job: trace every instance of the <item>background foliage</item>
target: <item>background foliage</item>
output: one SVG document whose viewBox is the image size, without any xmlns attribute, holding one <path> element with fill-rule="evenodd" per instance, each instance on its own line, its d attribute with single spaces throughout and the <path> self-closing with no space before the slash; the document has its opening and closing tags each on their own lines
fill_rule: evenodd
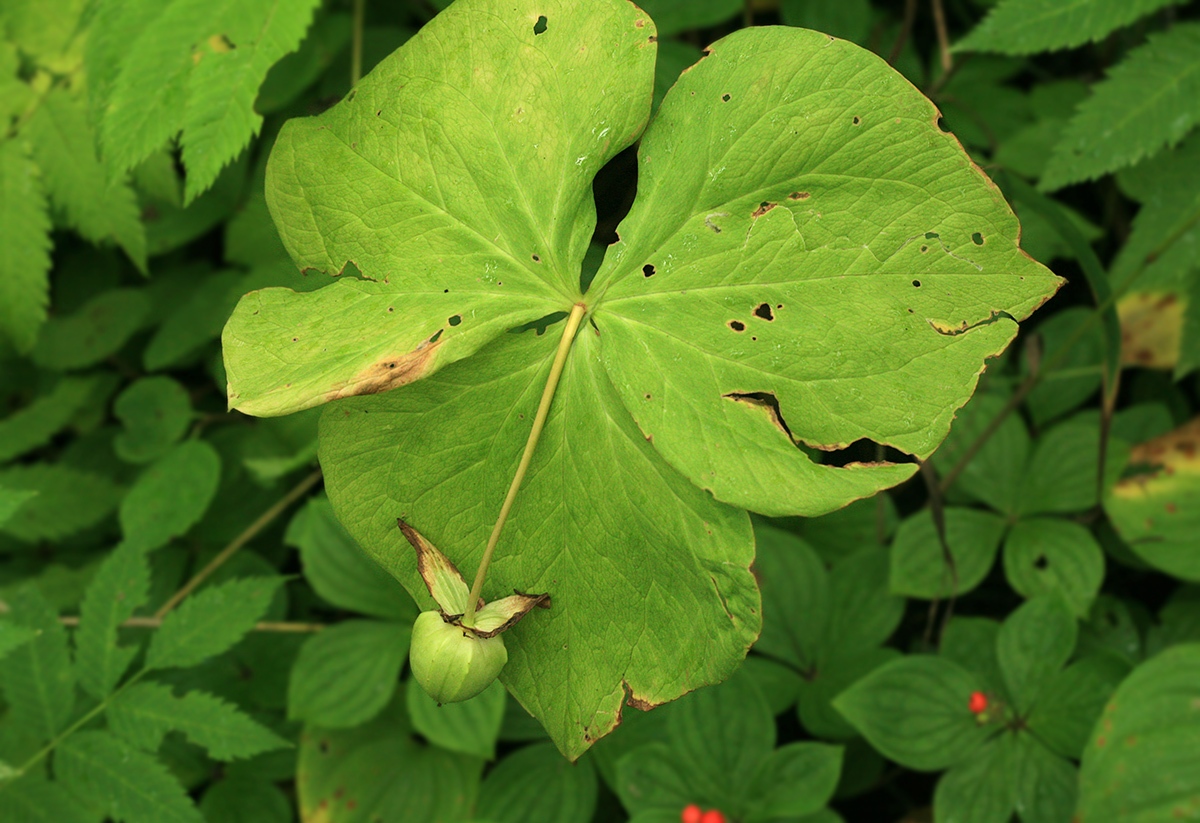
<svg viewBox="0 0 1200 823">
<path fill-rule="evenodd" d="M 323 111 L 437 11 L 436 4 L 366 4 L 287 2 L 16 0 L 0 10 L 0 385 L 6 409 L 0 441 L 0 820 L 62 821 L 677 820 L 685 804 L 721 809 L 733 820 L 1159 821 L 1199 818 L 1200 564 L 1195 367 L 1200 363 L 1200 139 L 1200 6 L 1157 0 L 842 2 L 645 1 L 659 31 L 656 101 L 709 42 L 746 25 L 783 24 L 823 30 L 878 52 L 940 106 L 944 122 L 1007 195 L 1023 221 L 1023 247 L 1069 283 L 995 362 L 944 444 L 914 481 L 821 518 L 755 521 L 764 633 L 736 676 L 646 714 L 626 711 L 623 726 L 570 766 L 501 688 L 440 710 L 407 680 L 404 661 L 414 606 L 398 584 L 359 551 L 319 490 L 313 412 L 262 421 L 227 413 L 218 336 L 240 294 L 274 284 L 310 290 L 281 247 L 262 198 L 265 158 L 284 119 Z M 605 245 L 632 197 L 634 158 L 624 152 L 597 178 L 598 244 Z"/>
</svg>

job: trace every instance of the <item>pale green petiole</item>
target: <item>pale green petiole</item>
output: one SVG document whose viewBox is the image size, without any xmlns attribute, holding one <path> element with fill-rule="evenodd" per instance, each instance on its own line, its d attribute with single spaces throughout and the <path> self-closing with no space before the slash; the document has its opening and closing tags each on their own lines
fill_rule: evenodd
<svg viewBox="0 0 1200 823">
<path fill-rule="evenodd" d="M 481 559 L 467 602 L 467 610 L 461 620 L 463 626 L 474 626 L 476 608 L 489 564 L 514 501 L 528 468 L 545 423 L 556 388 L 572 343 L 586 310 L 584 303 L 578 303 L 573 306 L 562 335 L 524 451 Z"/>
</svg>

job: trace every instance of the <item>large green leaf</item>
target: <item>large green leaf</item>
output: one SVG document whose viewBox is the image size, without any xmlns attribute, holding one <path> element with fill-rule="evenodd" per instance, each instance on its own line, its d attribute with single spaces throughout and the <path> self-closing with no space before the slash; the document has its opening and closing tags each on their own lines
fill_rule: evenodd
<svg viewBox="0 0 1200 823">
<path fill-rule="evenodd" d="M 1019 251 L 1017 223 L 998 192 L 936 122 L 936 109 L 884 62 L 850 44 L 800 29 L 745 30 L 721 41 L 676 83 L 642 142 L 637 199 L 587 296 L 579 294 L 579 267 L 593 227 L 592 175 L 643 130 L 652 89 L 656 30 L 644 12 L 621 0 L 590 3 L 460 0 L 436 18 L 328 113 L 285 125 L 267 168 L 267 200 L 285 245 L 299 267 L 344 276 L 310 295 L 269 288 L 244 297 L 223 334 L 231 405 L 256 415 L 280 414 L 352 395 L 323 416 L 321 457 L 331 501 L 350 533 L 422 603 L 429 602 L 395 520 L 403 517 L 467 572 L 477 561 L 526 439 L 556 335 L 509 337 L 502 332 L 583 301 L 588 312 L 483 595 L 548 591 L 553 605 L 510 631 L 506 685 L 574 757 L 617 723 L 623 703 L 656 704 L 728 675 L 758 630 L 758 604 L 748 566 L 753 551 L 746 517 L 727 502 L 775 515 L 826 512 L 910 476 L 912 464 L 813 462 L 803 445 L 837 450 L 863 439 L 925 457 L 939 444 L 989 358 L 1004 349 L 1022 319 L 1053 292 L 1059 280 Z"/>
<path fill-rule="evenodd" d="M 19 351 L 25 352 L 33 347 L 40 327 L 45 319 L 49 287 L 48 281 L 51 222 L 39 170 L 27 152 L 24 141 L 13 138 L 0 141 L 0 243 L 7 251 L 0 261 L 0 338 L 10 343 Z"/>
<path fill-rule="evenodd" d="M 1176 646 L 1137 668 L 1115 691 L 1084 750 L 1080 772 L 1078 818 L 1089 823 L 1151 823 L 1155 821 L 1194 818 L 1200 805 L 1200 774 L 1195 765 L 1200 738 L 1200 644 Z"/>
<path fill-rule="evenodd" d="M 1100 39 L 1114 30 L 1178 0 L 1006 0 L 995 6 L 984 21 L 955 46 L 956 50 L 992 51 L 1018 55 L 1072 47 Z"/>
</svg>

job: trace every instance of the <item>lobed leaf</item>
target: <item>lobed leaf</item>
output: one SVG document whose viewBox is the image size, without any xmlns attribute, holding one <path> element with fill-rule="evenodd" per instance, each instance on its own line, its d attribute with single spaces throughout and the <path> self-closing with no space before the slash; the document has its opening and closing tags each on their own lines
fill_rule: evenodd
<svg viewBox="0 0 1200 823">
<path fill-rule="evenodd" d="M 48 282 L 51 221 L 39 170 L 27 152 L 23 140 L 10 138 L 0 140 L 0 246 L 6 250 L 0 260 L 0 335 L 23 354 L 33 348 L 40 327 L 45 320 L 48 301 Z"/>
<path fill-rule="evenodd" d="M 288 742 L 253 720 L 233 705 L 202 691 L 190 691 L 175 697 L 170 687 L 162 683 L 142 682 L 120 692 L 106 708 L 110 730 L 130 744 L 144 751 L 153 752 L 158 750 L 165 735 L 172 730 L 182 732 L 193 744 L 203 747 L 213 759 L 223 761 L 252 757 L 260 753 L 289 746 Z"/>
<path fill-rule="evenodd" d="M 1042 190 L 1053 191 L 1069 184 L 1090 180 L 1132 164 L 1180 141 L 1200 120 L 1200 109 L 1193 103 L 1200 95 L 1200 23 L 1181 23 L 1162 33 L 1150 35 L 1146 44 L 1132 51 L 1110 71 L 1107 78 L 1094 86 L 1092 95 L 1080 106 L 1062 136 L 1040 182 Z"/>
<path fill-rule="evenodd" d="M 985 19 L 953 47 L 957 51 L 983 51 L 1019 55 L 1069 48 L 1100 40 L 1110 33 L 1179 0 L 1005 0 L 992 7 Z"/>
</svg>

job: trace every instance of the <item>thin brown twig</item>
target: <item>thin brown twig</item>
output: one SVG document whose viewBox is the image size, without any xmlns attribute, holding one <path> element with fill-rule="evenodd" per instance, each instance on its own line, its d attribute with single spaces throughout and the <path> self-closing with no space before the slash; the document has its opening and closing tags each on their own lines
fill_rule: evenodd
<svg viewBox="0 0 1200 823">
<path fill-rule="evenodd" d="M 932 0 L 932 8 L 942 67 L 944 72 L 949 72 L 953 66 L 953 59 L 950 49 L 948 34 L 942 0 Z"/>
<path fill-rule="evenodd" d="M 166 615 L 248 542 L 273 521 L 291 505 L 309 491 L 322 477 L 321 471 L 317 470 L 306 477 L 230 542 L 227 546 L 156 611 L 154 617 L 160 619 Z"/>
<path fill-rule="evenodd" d="M 952 616 L 959 586 L 959 580 L 956 562 L 949 547 L 946 534 L 945 515 L 942 495 L 936 474 L 931 464 L 927 461 L 918 460 L 920 472 L 929 492 L 929 505 L 945 566 L 950 578 L 950 592 L 946 600 L 947 606 L 942 618 L 941 627 L 937 634 L 939 644 L 946 625 Z M 940 594 L 932 600 L 923 640 L 926 647 L 931 647 L 933 639 L 933 629 L 937 606 L 941 599 Z"/>
<path fill-rule="evenodd" d="M 887 59 L 888 64 L 894 64 L 902 52 L 911 34 L 916 16 L 918 4 L 916 0 L 906 0 L 905 9 L 900 29 Z"/>
</svg>

